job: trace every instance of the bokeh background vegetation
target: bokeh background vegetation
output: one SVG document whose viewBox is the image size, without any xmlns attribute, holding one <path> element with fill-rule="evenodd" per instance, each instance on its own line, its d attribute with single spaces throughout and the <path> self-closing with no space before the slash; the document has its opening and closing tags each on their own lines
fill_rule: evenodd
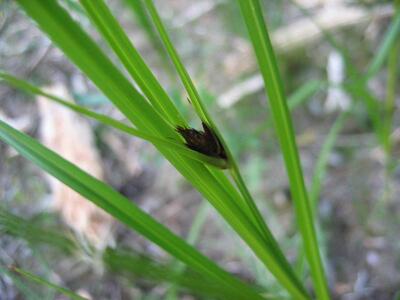
<svg viewBox="0 0 400 300">
<path fill-rule="evenodd" d="M 318 217 L 318 230 L 325 267 L 333 295 L 338 299 L 393 299 L 400 288 L 399 198 L 400 180 L 400 125 L 397 110 L 399 104 L 398 73 L 400 14 L 393 1 L 291 0 L 263 1 L 265 15 L 278 58 L 293 119 L 307 186 Z M 104 257 L 99 257 L 69 229 L 49 207 L 51 197 L 43 172 L 21 157 L 4 143 L 0 144 L 0 299 L 64 299 L 48 286 L 32 282 L 10 270 L 9 266 L 16 265 L 48 280 L 95 299 L 197 299 L 200 286 L 193 286 L 193 281 L 179 284 L 179 289 L 174 283 L 182 272 L 178 264 L 161 250 L 118 224 L 113 235 L 119 251 L 108 249 Z M 289 260 L 294 263 L 301 275 L 303 267 L 299 255 L 299 241 L 286 174 L 254 54 L 236 0 L 168 0 L 155 2 L 174 42 L 211 113 L 239 162 L 247 185 Z M 215 212 L 148 143 L 116 132 L 90 121 L 95 138 L 96 150 L 100 153 L 106 181 L 182 237 L 186 238 L 229 271 L 249 282 L 266 288 L 279 299 L 285 297 L 273 278 Z M 77 103 L 116 118 L 122 118 L 107 99 L 68 61 L 13 1 L 0 1 L 0 68 L 39 86 L 63 84 Z M 153 27 L 136 1 L 113 0 L 107 3 L 183 114 L 196 129 L 200 126 Z M 0 87 L 0 117 L 33 136 L 38 137 L 41 117 L 33 97 L 2 83 Z M 97 34 L 77 1 L 63 0 L 62 4 L 93 36 Z M 116 61 L 103 41 L 102 48 Z"/>
</svg>

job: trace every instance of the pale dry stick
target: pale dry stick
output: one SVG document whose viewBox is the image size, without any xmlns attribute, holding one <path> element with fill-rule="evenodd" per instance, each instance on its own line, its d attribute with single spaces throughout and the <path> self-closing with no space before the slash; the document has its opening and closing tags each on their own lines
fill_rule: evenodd
<svg viewBox="0 0 400 300">
<path fill-rule="evenodd" d="M 40 137 L 44 145 L 53 150 L 80 167 L 100 180 L 104 177 L 101 163 L 101 159 L 94 144 L 94 137 L 88 123 L 83 119 L 72 111 L 68 109 L 50 101 L 43 96 L 38 96 L 39 111 L 41 119 L 40 132 Z M 87 200 L 79 194 L 53 177 L 47 176 L 52 194 L 52 208 L 61 215 L 65 223 L 73 229 L 79 236 L 85 238 L 100 251 L 106 247 L 113 243 L 112 238 L 112 230 L 114 222 L 111 216 Z M 70 99 L 67 90 L 61 85 L 55 85 L 47 90 L 66 99 Z"/>
<path fill-rule="evenodd" d="M 272 35 L 272 40 L 276 50 L 281 53 L 289 52 L 302 47 L 306 46 L 320 38 L 324 33 L 320 30 L 331 31 L 335 31 L 347 27 L 366 23 L 383 19 L 391 16 L 394 11 L 392 5 L 384 5 L 371 10 L 366 10 L 361 8 L 342 6 L 328 7 L 319 11 L 315 16 L 314 21 L 306 17 L 287 26 L 277 30 Z M 217 103 L 222 108 L 227 108 L 233 105 L 245 97 L 260 91 L 264 86 L 261 75 L 256 74 L 229 89 L 218 97 Z M 240 77 L 241 73 L 236 75 Z M 317 23 L 320 27 L 318 29 Z"/>
<path fill-rule="evenodd" d="M 227 91 L 220 95 L 217 101 L 218 105 L 222 108 L 228 108 L 233 105 L 241 99 L 258 91 L 262 89 L 264 85 L 263 79 L 260 74 L 256 74 L 237 84 L 233 87 Z"/>
<path fill-rule="evenodd" d="M 319 6 L 325 5 L 329 5 L 341 3 L 345 1 L 346 0 L 294 0 L 297 4 L 308 9 L 312 9 Z"/>
<path fill-rule="evenodd" d="M 174 18 L 172 25 L 173 28 L 178 28 L 183 27 L 199 19 L 214 10 L 216 7 L 224 2 L 224 0 L 207 0 L 203 1 L 195 2 L 190 7 L 181 14 Z"/>
<path fill-rule="evenodd" d="M 387 18 L 393 15 L 394 11 L 391 5 L 380 6 L 371 10 L 367 10 L 359 7 L 335 5 L 336 6 L 328 6 L 318 11 L 313 19 L 305 17 L 293 23 L 274 32 L 272 38 L 274 45 L 279 52 L 287 52 L 297 48 L 302 47 L 311 43 L 323 36 L 323 31 L 334 31 L 351 26 L 363 24 L 373 21 L 381 20 L 383 18 Z"/>
</svg>

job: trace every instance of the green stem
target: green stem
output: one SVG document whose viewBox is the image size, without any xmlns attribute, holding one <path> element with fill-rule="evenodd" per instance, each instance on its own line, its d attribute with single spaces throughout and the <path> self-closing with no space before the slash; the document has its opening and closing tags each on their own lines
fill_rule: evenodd
<svg viewBox="0 0 400 300">
<path fill-rule="evenodd" d="M 384 121 L 384 132 L 385 134 L 384 147 L 386 155 L 386 165 L 388 172 L 390 169 L 390 163 L 392 151 L 391 133 L 395 108 L 396 91 L 398 78 L 399 52 L 400 54 L 400 40 L 398 38 L 390 50 L 387 62 L 387 86 L 386 90 L 385 113 L 386 117 Z M 399 12 L 400 10 L 398 7 L 397 9 Z"/>
<path fill-rule="evenodd" d="M 274 122 L 283 154 L 288 174 L 298 223 L 303 240 L 303 244 L 310 267 L 316 294 L 318 299 L 330 299 L 324 268 L 321 260 L 312 211 L 305 186 L 297 146 L 295 140 L 293 127 L 291 118 L 289 114 L 287 103 L 275 56 L 263 17 L 262 12 L 262 6 L 258 0 L 253 0 L 243 1 L 239 0 L 239 2 L 256 54 L 265 83 L 272 112 Z"/>
</svg>

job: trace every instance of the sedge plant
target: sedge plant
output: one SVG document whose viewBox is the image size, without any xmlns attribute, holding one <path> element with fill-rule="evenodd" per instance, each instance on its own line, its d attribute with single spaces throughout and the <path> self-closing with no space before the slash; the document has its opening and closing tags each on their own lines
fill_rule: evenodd
<svg viewBox="0 0 400 300">
<path fill-rule="evenodd" d="M 80 0 L 80 5 L 102 37 L 108 44 L 136 85 L 132 84 L 129 78 L 117 68 L 95 42 L 56 0 L 16 0 L 21 7 L 63 52 L 127 118 L 129 125 L 120 122 L 49 94 L 30 84 L 5 73 L 0 74 L 2 79 L 31 93 L 42 95 L 81 114 L 85 115 L 113 128 L 149 141 L 215 209 L 271 273 L 293 299 L 311 299 L 311 295 L 288 261 L 265 221 L 243 179 L 237 162 L 224 138 L 203 102 L 186 68 L 173 44 L 152 0 L 144 0 L 143 3 L 175 68 L 199 119 L 204 125 L 205 131 L 209 130 L 215 144 L 223 150 L 224 156 L 210 155 L 186 146 L 188 142 L 177 129 L 191 130 L 163 87 L 152 72 L 103 0 Z M 218 286 L 217 297 L 228 299 L 263 299 L 264 293 L 230 274 L 105 183 L 96 179 L 31 138 L 0 120 L 0 139 L 12 146 L 22 155 L 88 199 L 123 223 L 166 251 L 195 273 Z M 292 124 L 278 68 L 259 0 L 238 0 L 266 86 L 274 123 L 284 159 L 295 206 L 295 213 L 311 275 L 315 293 L 318 299 L 330 299 L 324 270 L 320 256 L 312 209 L 305 186 Z"/>
</svg>

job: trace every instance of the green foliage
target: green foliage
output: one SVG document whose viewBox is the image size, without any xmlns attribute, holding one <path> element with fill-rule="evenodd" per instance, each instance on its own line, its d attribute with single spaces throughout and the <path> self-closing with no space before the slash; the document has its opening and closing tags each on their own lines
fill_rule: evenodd
<svg viewBox="0 0 400 300">
<path fill-rule="evenodd" d="M 69 299 L 74 300 L 87 300 L 87 298 L 82 297 L 68 289 L 59 286 L 53 283 L 52 283 L 41 277 L 31 273 L 27 271 L 16 267 L 12 267 L 11 270 L 12 271 L 20 275 L 33 282 L 46 286 L 51 289 L 53 289 L 61 294 L 66 295 Z"/>
<path fill-rule="evenodd" d="M 136 18 L 137 22 L 144 30 L 149 40 L 153 47 L 157 52 L 161 60 L 164 64 L 168 71 L 170 66 L 167 64 L 168 58 L 162 45 L 161 42 L 147 13 L 142 0 L 125 0 L 126 6 L 130 7 Z"/>
<path fill-rule="evenodd" d="M 193 272 L 189 272 L 172 264 L 161 263 L 148 256 L 139 253 L 131 249 L 113 249 L 109 248 L 105 250 L 102 258 L 104 265 L 115 274 L 137 280 L 139 282 L 147 281 L 154 283 L 161 283 L 168 282 L 174 285 L 176 293 L 184 290 L 188 292 L 204 296 L 211 296 L 225 299 L 230 299 L 231 295 L 222 287 Z M 34 252 L 48 251 L 53 249 L 62 255 L 71 258 L 82 250 L 77 243 L 67 236 L 63 229 L 53 230 L 48 228 L 48 224 L 41 224 L 33 220 L 38 218 L 38 215 L 31 219 L 24 219 L 0 209 L 0 232 L 4 235 L 10 235 L 17 239 L 26 241 Z M 15 286 L 25 295 L 27 299 L 42 299 L 30 287 L 23 282 L 18 274 L 25 275 L 24 273 L 17 272 L 15 268 L 0 267 L 0 272 L 12 279 Z M 188 240 L 193 241 L 198 233 L 199 227 L 204 220 L 205 214 L 208 210 L 202 209 L 197 219 L 194 223 L 190 234 Z M 29 276 L 23 276 L 33 282 L 40 283 L 49 289 L 63 293 L 63 290 L 58 290 L 58 287 L 54 287 L 49 283 L 47 279 L 28 273 Z"/>
<path fill-rule="evenodd" d="M 240 1 L 242 11 L 253 45 L 264 80 L 267 90 L 268 97 L 270 104 L 275 127 L 285 161 L 297 218 L 297 222 L 302 236 L 304 249 L 309 263 L 314 284 L 315 291 L 318 299 L 330 299 L 325 275 L 320 256 L 312 212 L 304 182 L 297 146 L 295 141 L 292 123 L 284 93 L 283 84 L 281 80 L 274 53 L 264 21 L 260 4 L 258 0 L 252 0 L 250 1 Z"/>
<path fill-rule="evenodd" d="M 296 273 L 284 255 L 282 249 L 273 236 L 242 177 L 240 168 L 229 144 L 209 112 L 211 105 L 197 89 L 175 47 L 152 0 L 135 1 L 126 0 L 155 48 L 166 47 L 159 53 L 165 63 L 168 54 L 183 85 L 198 118 L 213 129 L 226 150 L 228 160 L 211 157 L 187 148 L 176 130 L 177 126 L 189 127 L 187 107 L 183 111 L 181 102 L 173 101 L 148 66 L 104 1 L 80 0 L 80 4 L 69 1 L 80 14 L 86 14 L 100 34 L 110 47 L 136 85 L 117 68 L 94 41 L 56 0 L 17 0 L 25 11 L 63 52 L 129 120 L 129 125 L 45 92 L 27 82 L 2 72 L 0 78 L 13 86 L 33 94 L 43 96 L 74 111 L 115 129 L 151 142 L 159 151 L 202 195 L 217 211 L 262 263 L 257 268 L 266 267 L 285 291 L 294 299 L 311 299 L 302 279 L 305 268 L 303 256 L 307 258 L 315 293 L 318 299 L 330 299 L 321 256 L 322 242 L 317 240 L 315 225 L 317 218 L 316 209 L 327 171 L 328 159 L 339 133 L 351 111 L 340 114 L 325 140 L 317 161 L 312 182 L 308 193 L 305 185 L 290 112 L 310 99 L 313 94 L 329 86 L 329 82 L 317 80 L 307 82 L 289 97 L 284 95 L 284 87 L 264 19 L 262 6 L 259 0 L 238 1 L 239 6 L 252 42 L 261 73 L 264 79 L 273 121 L 285 163 L 290 185 L 302 247 L 298 254 L 300 272 Z M 264 291 L 240 280 L 225 271 L 190 245 L 196 240 L 205 216 L 200 213 L 186 242 L 107 185 L 92 177 L 34 140 L 0 121 L 0 139 L 12 146 L 23 155 L 125 224 L 172 255 L 177 261 L 170 264 L 156 262 L 152 258 L 137 254 L 132 250 L 125 251 L 108 249 L 103 258 L 106 265 L 118 274 L 137 277 L 155 282 L 169 282 L 172 286 L 169 295 L 172 299 L 177 297 L 177 289 L 183 289 L 203 296 L 227 299 L 258 299 L 273 298 Z M 346 49 L 340 45 L 330 33 L 324 32 L 325 39 L 344 56 L 349 77 L 342 87 L 355 99 L 361 99 L 373 123 L 376 135 L 390 156 L 391 148 L 390 141 L 397 73 L 400 23 L 400 16 L 398 10 L 364 76 L 352 64 Z M 37 243 L 51 245 L 69 253 L 75 250 L 76 244 L 57 231 L 35 225 L 31 220 L 24 220 L 0 209 L 0 232 L 26 240 L 34 248 Z M 367 81 L 377 74 L 387 60 L 389 67 L 386 106 L 384 112 L 380 107 L 378 99 L 368 90 Z M 82 298 L 35 275 L 18 268 L 12 269 L 23 276 L 76 299 Z M 5 267 L 1 272 L 10 274 Z M 382 121 L 383 112 L 388 119 Z M 263 160 L 254 159 L 256 165 Z M 268 130 L 263 123 L 262 131 Z M 278 17 L 273 23 L 281 22 Z"/>
<path fill-rule="evenodd" d="M 40 244 L 47 244 L 57 248 L 60 251 L 67 253 L 71 253 L 75 247 L 75 243 L 71 239 L 67 238 L 62 234 L 56 230 L 48 229 L 44 229 L 36 223 L 35 225 L 35 220 L 25 220 L 11 213 L 0 207 L 0 231 L 4 234 L 8 234 L 25 240 L 33 245 Z"/>
</svg>

